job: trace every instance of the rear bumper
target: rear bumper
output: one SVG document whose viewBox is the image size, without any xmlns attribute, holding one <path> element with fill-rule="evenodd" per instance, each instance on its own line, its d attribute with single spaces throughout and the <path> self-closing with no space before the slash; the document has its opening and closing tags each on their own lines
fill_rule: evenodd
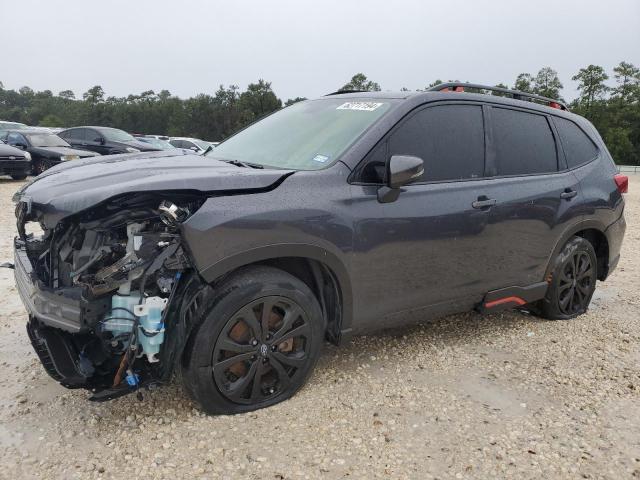
<svg viewBox="0 0 640 480">
<path fill-rule="evenodd" d="M 606 236 L 609 248 L 609 257 L 606 274 L 606 279 L 616 268 L 620 258 L 620 253 L 624 236 L 626 229 L 626 221 L 623 213 L 619 219 L 610 225 L 605 231 Z"/>
</svg>

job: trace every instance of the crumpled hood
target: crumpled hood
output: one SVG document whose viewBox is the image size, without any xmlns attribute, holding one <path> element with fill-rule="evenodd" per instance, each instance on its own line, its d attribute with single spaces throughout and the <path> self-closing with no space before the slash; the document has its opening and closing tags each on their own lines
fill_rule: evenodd
<svg viewBox="0 0 640 480">
<path fill-rule="evenodd" d="M 174 151 L 159 151 L 97 157 L 62 163 L 48 170 L 21 188 L 14 196 L 14 201 L 26 202 L 28 209 L 35 209 L 44 214 L 43 221 L 48 229 L 67 216 L 77 213 L 118 195 L 135 192 L 172 191 L 197 191 L 205 193 L 260 190 L 266 190 L 294 171 L 288 170 L 243 168 L 203 156 L 190 154 L 178 154 Z"/>
</svg>

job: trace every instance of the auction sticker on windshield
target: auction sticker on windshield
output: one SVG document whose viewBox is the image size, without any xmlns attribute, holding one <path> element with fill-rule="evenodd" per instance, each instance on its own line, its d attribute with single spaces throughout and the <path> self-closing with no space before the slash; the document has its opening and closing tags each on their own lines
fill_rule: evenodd
<svg viewBox="0 0 640 480">
<path fill-rule="evenodd" d="M 370 102 L 346 102 L 335 109 L 342 110 L 348 110 L 369 111 L 373 111 L 380 107 L 384 103 Z"/>
</svg>

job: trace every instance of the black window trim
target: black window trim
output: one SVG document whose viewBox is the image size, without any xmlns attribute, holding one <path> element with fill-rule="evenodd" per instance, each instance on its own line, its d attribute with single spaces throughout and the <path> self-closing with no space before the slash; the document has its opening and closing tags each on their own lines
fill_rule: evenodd
<svg viewBox="0 0 640 480">
<path fill-rule="evenodd" d="M 552 119 L 552 123 L 555 129 L 558 129 L 555 118 L 561 118 L 574 124 L 589 140 L 596 149 L 596 153 L 594 157 L 589 160 L 582 163 L 571 168 L 568 167 L 568 161 L 566 157 L 566 153 L 564 149 L 564 145 L 559 135 L 559 130 L 558 133 L 558 138 L 557 142 L 562 150 L 565 161 L 565 165 L 566 171 L 572 171 L 583 167 L 601 158 L 602 156 L 602 151 L 600 147 L 596 141 L 576 122 L 570 119 L 563 116 L 551 115 Z"/>
<path fill-rule="evenodd" d="M 475 181 L 481 181 L 496 178 L 487 176 L 487 119 L 485 116 L 485 102 L 470 100 L 447 100 L 443 101 L 431 101 L 418 105 L 409 111 L 398 120 L 363 157 L 350 174 L 347 182 L 352 185 L 365 186 L 380 186 L 384 183 L 362 182 L 354 177 L 361 171 L 360 167 L 381 144 L 385 143 L 386 156 L 388 162 L 389 150 L 388 140 L 390 136 L 406 121 L 418 113 L 428 108 L 447 105 L 470 105 L 477 106 L 482 108 L 482 112 L 484 135 L 484 172 L 483 176 L 475 178 L 455 179 L 420 182 L 413 182 L 404 188 L 416 185 L 446 184 L 453 183 Z"/>
<path fill-rule="evenodd" d="M 491 110 L 495 108 L 499 108 L 518 111 L 541 116 L 546 118 L 547 124 L 552 134 L 556 153 L 556 165 L 558 170 L 551 172 L 507 175 L 497 175 L 497 167 L 495 160 L 495 151 L 491 150 L 491 157 L 487 154 L 486 163 L 491 162 L 492 171 L 496 174 L 487 178 L 492 179 L 515 178 L 538 176 L 544 176 L 562 174 L 567 172 L 566 164 L 566 160 L 564 156 L 564 151 L 560 147 L 560 140 L 556 130 L 555 125 L 550 118 L 552 115 L 535 110 L 498 103 L 486 103 L 489 110 L 489 119 L 491 119 Z M 491 137 L 493 140 L 493 132 L 494 124 L 489 121 L 489 128 L 492 132 Z"/>
</svg>

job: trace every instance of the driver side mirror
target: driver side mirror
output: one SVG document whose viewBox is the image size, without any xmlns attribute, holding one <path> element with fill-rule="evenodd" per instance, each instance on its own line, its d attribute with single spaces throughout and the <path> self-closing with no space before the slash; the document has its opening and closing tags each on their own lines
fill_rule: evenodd
<svg viewBox="0 0 640 480">
<path fill-rule="evenodd" d="M 388 162 L 387 177 L 387 185 L 379 188 L 378 193 L 378 201 L 381 203 L 387 203 L 395 201 L 400 193 L 400 187 L 407 185 L 420 179 L 424 172 L 424 161 L 420 158 L 415 156 L 393 155 Z"/>
<path fill-rule="evenodd" d="M 15 147 L 24 150 L 27 148 L 27 145 L 23 143 L 16 143 L 12 145 Z"/>
</svg>

